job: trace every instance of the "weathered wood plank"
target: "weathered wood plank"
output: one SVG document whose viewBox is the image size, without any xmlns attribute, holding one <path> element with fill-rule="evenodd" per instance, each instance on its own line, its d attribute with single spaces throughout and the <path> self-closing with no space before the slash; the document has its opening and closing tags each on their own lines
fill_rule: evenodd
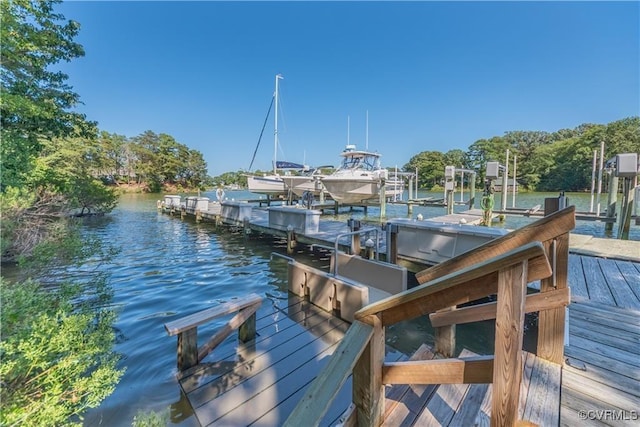
<svg viewBox="0 0 640 427">
<path fill-rule="evenodd" d="M 605 259 L 597 259 L 606 281 L 618 307 L 636 309 L 640 308 L 640 300 L 632 290 L 619 269 L 616 261 Z"/>
<path fill-rule="evenodd" d="M 578 391 L 584 395 L 590 396 L 602 402 L 607 406 L 612 407 L 619 407 L 629 411 L 634 410 L 638 411 L 638 404 L 640 401 L 636 396 L 633 396 L 625 392 L 577 374 L 575 372 L 566 370 L 563 374 L 562 380 L 563 390 L 570 389 Z"/>
<path fill-rule="evenodd" d="M 260 336 L 253 342 L 252 358 L 257 358 L 264 354 L 272 348 L 277 351 L 289 352 L 294 350 L 293 343 L 302 340 L 307 343 L 310 339 L 303 337 L 309 333 L 322 335 L 326 325 L 329 315 L 317 309 L 305 315 L 305 323 L 304 327 L 287 316 L 278 317 L 276 321 L 270 316 L 258 320 L 258 325 L 263 325 L 258 331 Z M 230 372 L 237 366 L 238 351 L 245 347 L 238 347 L 235 340 L 227 345 L 223 344 L 216 349 L 215 357 L 217 361 L 213 363 L 207 363 L 196 366 L 191 375 L 185 375 L 180 379 L 180 383 L 185 393 L 189 393 L 197 388 L 205 385 Z M 347 324 L 336 318 L 338 330 L 346 330 Z M 302 305 L 293 306 L 291 316 L 294 317 L 300 313 L 299 309 Z M 285 346 L 285 350 L 278 350 L 278 344 Z M 267 320 L 269 323 L 263 326 Z"/>
<path fill-rule="evenodd" d="M 464 398 L 455 414 L 451 420 L 449 426 L 469 426 L 473 424 L 480 410 L 481 405 L 489 387 L 489 384 L 473 384 L 470 385 Z"/>
<path fill-rule="evenodd" d="M 283 360 L 279 366 L 264 375 L 254 377 L 251 384 L 234 389 L 235 396 L 231 398 L 226 398 L 227 393 L 204 407 L 198 408 L 199 418 L 207 421 L 211 414 L 220 410 L 220 405 L 228 401 L 231 407 L 234 401 L 246 399 L 242 405 L 235 404 L 234 408 L 220 417 L 214 420 L 212 425 L 233 426 L 249 425 L 262 426 L 281 426 L 297 402 L 293 397 L 298 390 L 307 390 L 318 372 L 325 367 L 338 345 L 337 341 L 333 344 L 323 343 L 327 346 L 324 351 L 300 364 L 297 360 Z M 283 376 L 275 374 L 278 372 L 289 373 Z"/>
<path fill-rule="evenodd" d="M 572 303 L 569 307 L 571 312 L 579 312 L 584 316 L 589 316 L 593 318 L 595 322 L 599 323 L 608 324 L 621 329 L 627 329 L 622 326 L 625 324 L 633 327 L 631 331 L 640 331 L 640 312 L 633 311 L 628 309 L 622 309 L 615 307 L 599 305 L 590 302 L 583 304 Z"/>
<path fill-rule="evenodd" d="M 593 352 L 599 354 L 635 367 L 640 369 L 640 360 L 637 353 L 634 353 L 601 345 L 596 345 L 590 340 L 575 336 L 572 336 L 570 340 L 570 346 L 585 349 Z"/>
<path fill-rule="evenodd" d="M 537 357 L 534 362 L 523 419 L 541 426 L 558 426 L 560 407 L 561 366 L 538 357 Z"/>
<path fill-rule="evenodd" d="M 433 327 L 439 327 L 454 324 L 462 324 L 475 322 L 497 318 L 496 317 L 497 302 L 491 302 L 467 307 L 459 308 L 454 311 L 440 311 L 429 315 L 430 320 Z M 525 305 L 525 312 L 530 313 L 561 306 L 565 306 L 569 304 L 569 297 L 570 293 L 569 288 L 565 288 L 549 291 L 551 292 L 530 294 L 526 296 Z"/>
<path fill-rule="evenodd" d="M 464 383 L 468 384 L 479 383 L 491 383 L 493 375 L 493 356 L 476 356 L 468 358 L 441 359 L 426 361 L 412 361 L 389 363 L 384 364 L 382 369 L 383 383 L 388 384 L 455 384 Z"/>
<path fill-rule="evenodd" d="M 302 425 L 317 425 L 328 408 L 331 401 L 355 366 L 357 360 L 363 352 L 374 333 L 374 328 L 361 322 L 354 322 L 347 332 L 336 350 L 336 357 L 332 357 L 327 366 L 319 375 L 283 425 L 295 427 Z"/>
<path fill-rule="evenodd" d="M 574 373 L 576 375 L 580 375 L 592 380 L 609 386 L 637 397 L 640 398 L 640 381 L 629 377 L 615 371 L 597 366 L 588 362 L 582 362 L 584 367 L 586 370 L 579 369 L 574 367 L 569 364 L 564 364 L 563 371 Z M 574 359 L 569 358 L 569 363 L 571 363 Z"/>
<path fill-rule="evenodd" d="M 170 336 L 176 335 L 181 332 L 194 327 L 198 326 L 218 317 L 224 316 L 235 312 L 241 309 L 258 303 L 262 301 L 262 297 L 256 294 L 250 294 L 238 300 L 228 302 L 184 317 L 165 324 L 165 329 Z"/>
<path fill-rule="evenodd" d="M 405 320 L 428 314 L 441 309 L 475 300 L 497 292 L 497 271 L 507 268 L 524 260 L 529 260 L 528 275 L 522 279 L 529 281 L 536 280 L 551 275 L 551 270 L 543 248 L 539 243 L 531 243 L 487 261 L 439 278 L 429 283 L 398 294 L 369 305 L 356 313 L 356 319 L 361 319 L 371 315 L 381 314 L 383 325 L 393 324 Z"/>
<path fill-rule="evenodd" d="M 582 262 L 585 275 L 587 279 L 587 284 L 590 301 L 600 302 L 609 305 L 615 306 L 615 301 L 607 284 L 599 264 L 597 258 L 593 257 L 583 257 Z"/>
<path fill-rule="evenodd" d="M 253 316 L 258 308 L 261 302 L 243 309 L 242 309 L 210 338 L 209 340 L 198 349 L 198 362 L 202 361 L 211 351 L 228 337 L 232 333 L 242 326 L 245 322 Z M 254 318 L 252 330 L 253 330 L 253 337 L 255 337 L 255 316 Z M 249 339 L 241 340 L 242 341 L 248 341 L 250 338 Z"/>
<path fill-rule="evenodd" d="M 571 289 L 572 297 L 576 296 L 588 299 L 589 297 L 588 288 L 582 264 L 582 256 L 573 254 L 569 254 L 568 273 L 568 285 Z"/>
<path fill-rule="evenodd" d="M 608 369 L 631 378 L 637 381 L 640 381 L 640 369 L 632 365 L 622 361 L 614 359 L 608 356 L 585 349 L 577 347 L 572 344 L 572 345 L 566 348 L 566 356 L 569 358 L 578 360 L 598 366 L 599 368 Z"/>
<path fill-rule="evenodd" d="M 394 385 L 387 389 L 385 403 L 384 425 L 392 427 L 403 425 L 411 426 L 431 396 L 436 390 L 438 386 L 432 385 L 406 385 Z M 424 344 L 411 356 L 410 360 L 430 360 L 436 356 L 428 345 Z"/>
<path fill-rule="evenodd" d="M 323 351 L 342 337 L 344 332 L 340 330 L 330 330 L 326 332 L 321 322 L 309 329 L 309 333 L 300 334 L 291 339 L 282 342 L 277 335 L 264 341 L 261 346 L 261 351 L 256 351 L 250 346 L 238 346 L 238 361 L 232 368 L 216 376 L 214 380 L 208 382 L 188 394 L 191 404 L 196 408 L 214 399 L 218 399 L 222 394 L 228 394 L 231 390 L 240 385 L 244 388 L 247 386 L 246 381 L 250 381 L 260 373 L 274 372 L 275 366 L 288 367 L 289 371 L 293 369 Z M 298 355 L 297 359 L 291 355 Z"/>
<path fill-rule="evenodd" d="M 640 268 L 640 263 L 634 263 L 627 261 L 617 261 L 617 265 L 619 269 L 625 278 L 629 286 L 632 290 L 636 296 L 636 297 L 640 299 L 640 271 L 637 269 Z"/>
<path fill-rule="evenodd" d="M 591 417 L 587 416 L 589 411 L 606 410 L 621 410 L 621 408 L 603 404 L 600 400 L 593 398 L 578 391 L 563 386 L 561 396 L 560 419 L 560 426 L 572 427 L 579 426 L 595 426 L 599 427 L 608 425 L 602 421 L 596 420 L 595 413 L 591 412 Z M 637 424 L 624 424 L 616 422 L 615 426 L 622 425 L 637 426 Z"/>
<path fill-rule="evenodd" d="M 501 271 L 498 280 L 498 299 L 495 340 L 495 356 L 493 378 L 492 426 L 514 425 L 518 418 L 518 403 L 522 374 L 522 350 L 524 327 L 524 308 L 526 293 L 527 263 L 525 262 Z"/>
<path fill-rule="evenodd" d="M 571 206 L 563 210 L 556 212 L 519 229 L 484 244 L 472 250 L 416 274 L 416 279 L 422 284 L 453 272 L 488 260 L 499 255 L 506 253 L 523 245 L 536 241 L 543 242 L 569 232 L 575 227 L 575 207 Z"/>
<path fill-rule="evenodd" d="M 357 359 L 353 371 L 353 402 L 356 408 L 356 418 L 358 426 L 380 425 L 383 421 L 385 393 L 382 378 L 382 366 L 385 356 L 385 330 L 379 317 L 371 316 L 366 320 L 373 328 L 373 334 L 368 343 Z"/>
<path fill-rule="evenodd" d="M 414 425 L 418 426 L 443 425 L 449 425 L 465 396 L 470 386 L 466 384 L 445 384 L 437 387 L 436 391 L 433 395 L 416 420 Z"/>
<path fill-rule="evenodd" d="M 608 325 L 594 322 L 586 320 L 577 314 L 570 317 L 570 334 L 573 334 L 585 337 L 585 332 L 591 332 L 592 334 L 597 336 L 602 335 L 606 337 L 612 337 L 617 339 L 626 341 L 636 346 L 634 348 L 640 348 L 640 335 L 631 333 L 628 331 L 612 327 Z"/>
<path fill-rule="evenodd" d="M 545 310 L 540 312 L 538 318 L 538 331 L 537 354 L 540 357 L 558 364 L 562 363 L 564 346 L 566 308 L 562 307 L 558 308 Z M 567 282 L 568 256 L 569 244 L 569 233 L 566 233 L 553 240 L 545 243 L 550 260 L 553 264 L 553 276 L 541 279 L 540 293 L 546 293 L 558 289 L 567 288 Z"/>
<path fill-rule="evenodd" d="M 597 344 L 607 346 L 613 349 L 619 349 L 631 353 L 637 352 L 640 347 L 640 341 L 638 336 L 635 336 L 635 342 L 622 338 L 603 333 L 598 327 L 605 328 L 600 325 L 591 325 L 587 322 L 581 322 L 576 320 L 571 322 L 570 323 L 570 337 L 580 337 Z M 626 335 L 631 338 L 631 333 Z"/>
</svg>

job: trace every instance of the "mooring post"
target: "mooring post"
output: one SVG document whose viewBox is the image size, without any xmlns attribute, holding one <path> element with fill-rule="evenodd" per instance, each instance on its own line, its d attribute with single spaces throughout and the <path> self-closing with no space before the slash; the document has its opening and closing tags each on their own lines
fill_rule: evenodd
<svg viewBox="0 0 640 427">
<path fill-rule="evenodd" d="M 187 207 L 183 206 L 181 208 L 181 220 L 182 218 L 183 220 L 186 215 L 186 208 Z"/>
<path fill-rule="evenodd" d="M 608 190 L 607 208 L 606 215 L 607 218 L 615 218 L 616 212 L 617 197 L 618 187 L 618 178 L 612 170 L 607 171 L 608 175 L 609 173 Z M 613 230 L 613 221 L 605 223 L 605 231 L 612 232 Z"/>
<path fill-rule="evenodd" d="M 393 264 L 397 264 L 398 250 L 397 243 L 398 225 L 396 224 L 386 223 L 387 241 L 387 262 Z"/>
<path fill-rule="evenodd" d="M 238 328 L 238 337 L 240 342 L 245 343 L 255 338 L 256 334 L 256 311 Z"/>
<path fill-rule="evenodd" d="M 293 252 L 295 245 L 295 234 L 291 225 L 287 225 L 287 236 L 286 234 L 287 241 L 287 254 L 291 255 Z"/>
<path fill-rule="evenodd" d="M 360 233 L 356 234 L 352 234 L 351 249 L 352 254 L 356 255 L 360 255 L 361 251 Z M 347 222 L 349 228 L 351 232 L 359 231 L 361 227 L 361 223 L 359 220 L 349 219 Z"/>
<path fill-rule="evenodd" d="M 383 179 L 381 179 L 380 198 L 380 218 L 382 219 L 386 217 L 386 181 L 383 177 Z"/>
<path fill-rule="evenodd" d="M 632 178 L 625 177 L 623 180 L 623 201 L 619 220 L 618 235 L 617 239 L 625 240 L 629 240 L 629 235 L 633 204 L 634 206 L 634 200 L 635 186 L 633 185 Z M 633 178 L 634 182 L 637 178 Z"/>
<path fill-rule="evenodd" d="M 469 209 L 473 209 L 474 208 L 475 200 L 475 195 L 476 177 L 476 173 L 474 172 L 475 173 L 471 173 L 470 180 L 470 194 L 469 205 Z"/>
</svg>

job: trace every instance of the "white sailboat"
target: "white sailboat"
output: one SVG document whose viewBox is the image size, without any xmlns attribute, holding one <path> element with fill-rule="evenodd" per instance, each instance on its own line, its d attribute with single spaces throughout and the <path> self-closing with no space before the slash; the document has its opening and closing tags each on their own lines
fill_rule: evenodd
<svg viewBox="0 0 640 427">
<path fill-rule="evenodd" d="M 247 177 L 249 191 L 260 194 L 265 194 L 269 196 L 283 196 L 286 194 L 286 190 L 283 179 L 278 173 L 277 151 L 278 149 L 278 107 L 279 85 L 279 80 L 284 78 L 281 74 L 275 76 L 275 111 L 274 142 L 273 173 L 268 175 L 260 176 L 251 175 Z"/>
</svg>

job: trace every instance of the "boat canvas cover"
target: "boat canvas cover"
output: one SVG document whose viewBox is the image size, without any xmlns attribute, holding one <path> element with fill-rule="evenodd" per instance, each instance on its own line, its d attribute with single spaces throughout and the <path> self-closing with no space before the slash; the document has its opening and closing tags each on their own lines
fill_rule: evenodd
<svg viewBox="0 0 640 427">
<path fill-rule="evenodd" d="M 299 164 L 285 161 L 276 161 L 276 168 L 279 169 L 305 169 L 304 165 Z"/>
</svg>

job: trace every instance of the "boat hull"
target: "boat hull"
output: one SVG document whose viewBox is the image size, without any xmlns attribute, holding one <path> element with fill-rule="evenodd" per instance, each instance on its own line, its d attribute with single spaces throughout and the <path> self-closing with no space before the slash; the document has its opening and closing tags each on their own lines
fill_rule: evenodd
<svg viewBox="0 0 640 427">
<path fill-rule="evenodd" d="M 300 198 L 306 192 L 311 192 L 315 196 L 319 196 L 324 187 L 318 177 L 298 176 L 286 176 L 282 177 L 286 189 L 291 191 Z"/>
<path fill-rule="evenodd" d="M 353 204 L 379 198 L 380 186 L 378 180 L 353 178 L 327 177 L 321 180 L 327 191 L 335 201 L 345 204 Z"/>
<path fill-rule="evenodd" d="M 344 204 L 353 204 L 368 201 L 379 201 L 381 186 L 380 180 L 368 179 L 327 177 L 321 180 L 327 191 L 334 200 Z M 404 192 L 404 183 L 400 180 L 396 181 L 388 180 L 385 186 L 385 196 L 386 200 L 395 201 L 401 199 Z"/>
<path fill-rule="evenodd" d="M 257 176 L 248 176 L 247 178 L 249 191 L 259 194 L 264 194 L 272 196 L 278 196 L 287 194 L 282 177 L 275 175 L 261 177 Z"/>
</svg>

